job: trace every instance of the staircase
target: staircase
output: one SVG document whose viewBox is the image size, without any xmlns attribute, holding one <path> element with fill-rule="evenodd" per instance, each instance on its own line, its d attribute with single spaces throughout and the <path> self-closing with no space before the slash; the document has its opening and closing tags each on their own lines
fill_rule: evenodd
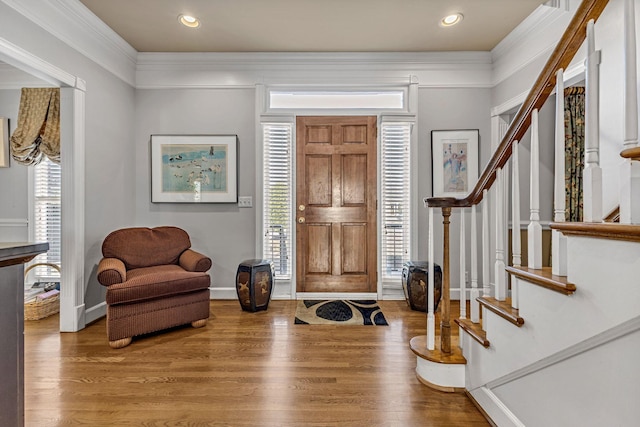
<svg viewBox="0 0 640 427">
<path fill-rule="evenodd" d="M 472 191 L 464 198 L 426 198 L 429 211 L 429 259 L 434 259 L 433 224 L 436 209 L 443 211 L 443 291 L 438 329 L 431 297 L 427 309 L 427 335 L 412 338 L 410 345 L 417 358 L 416 374 L 422 383 L 442 391 L 465 391 L 496 426 L 563 426 L 638 425 L 640 405 L 631 402 L 640 395 L 640 372 L 636 362 L 640 349 L 640 149 L 638 145 L 638 123 L 635 30 L 635 0 L 584 0 L 537 80 Z M 555 150 L 554 220 L 552 228 L 552 267 L 542 267 L 541 230 L 539 212 L 538 112 L 553 91 L 564 93 L 564 72 L 585 41 L 586 125 L 585 171 L 581 171 L 584 181 L 585 223 L 564 222 L 564 97 L 556 97 L 556 138 L 541 148 Z M 624 104 L 624 143 L 620 155 L 619 209 L 603 215 L 603 172 L 600 162 L 600 116 L 605 109 L 599 102 L 599 95 L 608 91 L 613 80 L 599 78 L 600 63 L 608 70 L 618 67 L 625 87 L 619 101 Z M 518 145 L 526 131 L 531 130 L 530 217 L 528 228 L 528 267 L 521 266 L 520 233 L 512 233 L 512 257 L 507 260 L 506 241 L 510 213 L 513 230 L 520 230 Z M 462 259 L 460 277 L 464 277 L 466 242 L 470 241 L 471 267 L 471 290 L 461 281 L 460 316 L 449 314 L 450 261 L 449 220 L 453 210 L 458 209 L 462 224 L 470 213 L 471 233 L 462 226 L 458 249 Z M 604 63 L 619 48 L 606 31 L 617 26 L 624 29 L 624 57 L 620 64 Z M 595 51 L 596 21 L 602 16 L 603 40 Z M 459 339 L 452 339 L 451 324 L 459 326 Z M 481 227 L 477 227 L 477 205 L 481 205 Z M 488 252 L 488 239 L 492 239 L 496 254 Z M 491 228 L 489 212 L 496 218 Z M 471 296 L 467 310 L 466 294 Z"/>
</svg>

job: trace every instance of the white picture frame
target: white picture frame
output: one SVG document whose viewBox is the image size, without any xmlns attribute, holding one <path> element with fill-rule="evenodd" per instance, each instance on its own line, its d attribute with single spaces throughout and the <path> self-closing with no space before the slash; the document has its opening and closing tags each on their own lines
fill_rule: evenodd
<svg viewBox="0 0 640 427">
<path fill-rule="evenodd" d="M 151 203 L 238 203 L 238 142 L 237 135 L 151 135 L 150 149 L 151 167 Z"/>
<path fill-rule="evenodd" d="M 433 197 L 449 197 L 462 198 L 469 194 L 474 187 L 478 179 L 479 160 L 478 156 L 479 144 L 479 130 L 475 129 L 468 130 L 435 130 L 431 131 L 432 147 L 432 187 Z"/>
</svg>

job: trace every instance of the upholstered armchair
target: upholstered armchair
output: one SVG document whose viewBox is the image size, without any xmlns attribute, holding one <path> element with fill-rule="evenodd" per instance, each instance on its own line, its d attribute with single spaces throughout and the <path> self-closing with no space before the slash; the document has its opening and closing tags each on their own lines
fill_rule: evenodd
<svg viewBox="0 0 640 427">
<path fill-rule="evenodd" d="M 110 233 L 105 239 L 102 246 L 103 259 L 99 263 L 97 275 L 98 281 L 107 288 L 106 296 L 107 310 L 107 334 L 111 348 L 121 348 L 131 344 L 132 337 L 190 323 L 194 328 L 205 326 L 209 315 L 210 292 L 210 277 L 206 272 L 212 267 L 211 259 L 191 249 L 191 244 L 188 234 L 182 229 L 175 227 L 148 228 L 138 227 L 121 229 Z"/>
</svg>

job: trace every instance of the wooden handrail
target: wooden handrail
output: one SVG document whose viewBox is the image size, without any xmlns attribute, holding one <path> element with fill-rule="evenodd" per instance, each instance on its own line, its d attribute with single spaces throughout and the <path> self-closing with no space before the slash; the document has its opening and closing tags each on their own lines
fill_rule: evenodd
<svg viewBox="0 0 640 427">
<path fill-rule="evenodd" d="M 586 27 L 590 20 L 596 21 L 608 3 L 608 0 L 583 0 L 556 47 L 539 76 L 502 140 L 477 182 L 474 188 L 465 198 L 459 199 L 454 198 L 432 197 L 427 199 L 428 207 L 469 207 L 477 204 L 483 199 L 483 191 L 490 188 L 495 180 L 497 169 L 504 167 L 511 155 L 513 141 L 520 141 L 528 129 L 531 123 L 531 115 L 534 109 L 540 109 L 544 104 L 556 85 L 556 72 L 561 69 L 566 69 L 586 38 Z"/>
</svg>

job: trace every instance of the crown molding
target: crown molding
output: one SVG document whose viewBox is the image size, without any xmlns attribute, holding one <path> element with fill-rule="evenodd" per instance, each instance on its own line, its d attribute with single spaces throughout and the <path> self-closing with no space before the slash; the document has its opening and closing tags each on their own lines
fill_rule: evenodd
<svg viewBox="0 0 640 427">
<path fill-rule="evenodd" d="M 137 51 L 119 36 L 114 31 L 98 18 L 78 0 L 0 0 L 69 46 L 95 62 L 125 82 L 133 86 L 135 85 L 135 70 Z"/>
<path fill-rule="evenodd" d="M 141 89 L 170 88 L 253 87 L 257 84 L 338 85 L 394 85 L 411 83 L 411 78 L 417 79 L 419 87 L 471 87 L 492 88 L 543 55 L 549 55 L 573 13 L 565 12 L 566 5 L 573 4 L 575 0 L 561 0 L 540 6 L 490 52 L 410 52 L 376 53 L 139 53 L 89 10 L 78 0 L 0 0 L 71 47 L 130 85 Z"/>
<path fill-rule="evenodd" d="M 257 84 L 280 85 L 403 85 L 418 82 L 420 87 L 491 87 L 492 64 L 490 52 L 435 52 L 341 53 L 139 53 L 136 75 L 136 87 L 140 89 L 175 88 L 253 87 Z"/>
<path fill-rule="evenodd" d="M 569 5 L 569 0 L 564 0 L 560 6 L 542 4 L 498 44 L 491 52 L 493 66 L 493 86 L 497 85 L 524 68 L 541 57 L 548 57 L 555 47 L 575 12 L 576 8 L 572 3 L 569 12 L 565 6 Z"/>
</svg>

